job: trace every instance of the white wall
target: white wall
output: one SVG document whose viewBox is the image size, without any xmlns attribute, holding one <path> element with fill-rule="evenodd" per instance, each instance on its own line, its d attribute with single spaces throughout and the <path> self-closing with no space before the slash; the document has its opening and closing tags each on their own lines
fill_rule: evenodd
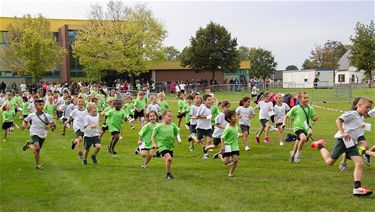
<svg viewBox="0 0 375 212">
<path fill-rule="evenodd" d="M 357 71 L 349 69 L 349 71 L 336 71 L 335 79 L 335 83 L 338 84 L 347 84 L 352 83 L 351 80 L 353 74 L 355 79 L 354 84 L 361 84 L 363 80 L 365 77 L 364 72 L 362 71 L 357 72 Z M 339 82 L 339 75 L 345 75 L 345 81 L 343 82 Z"/>
<path fill-rule="evenodd" d="M 315 87 L 313 82 L 316 76 L 316 72 L 320 72 L 319 77 L 319 81 L 318 85 L 321 84 L 325 86 L 332 86 L 333 78 L 333 71 L 324 71 L 306 70 L 303 70 L 299 71 L 284 71 L 283 74 L 283 88 L 311 88 Z M 330 84 L 328 83 L 331 82 Z"/>
</svg>

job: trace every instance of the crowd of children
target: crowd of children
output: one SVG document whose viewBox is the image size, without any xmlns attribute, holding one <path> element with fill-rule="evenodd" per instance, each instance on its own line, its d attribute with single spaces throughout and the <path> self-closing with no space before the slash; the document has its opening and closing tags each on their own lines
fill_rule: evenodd
<svg viewBox="0 0 375 212">
<path fill-rule="evenodd" d="M 29 128 L 31 139 L 23 146 L 23 150 L 31 149 L 34 155 L 37 169 L 43 169 L 40 160 L 40 151 L 50 129 L 54 130 L 56 126 L 55 120 L 61 120 L 63 136 L 71 124 L 76 136 L 71 142 L 71 149 L 76 149 L 83 165 L 87 165 L 89 151 L 92 145 L 94 149 L 91 159 L 94 164 L 98 163 L 97 155 L 101 148 L 101 140 L 106 131 L 110 131 L 111 137 L 108 147 L 108 153 L 117 154 L 115 146 L 122 137 L 123 122 L 129 122 L 131 129 L 136 129 L 131 123 L 139 119 L 141 126 L 136 152 L 145 158 L 140 167 L 147 168 L 152 158 L 159 155 L 165 159 L 166 178 L 170 180 L 175 178 L 171 173 L 171 166 L 174 153 L 174 141 L 181 143 L 180 129 L 183 118 L 185 117 L 185 125 L 189 132 L 188 138 L 190 151 L 194 151 L 194 146 L 199 145 L 203 155 L 203 159 L 210 159 L 209 152 L 218 149 L 212 158 L 220 158 L 229 168 L 228 176 L 232 177 L 237 166 L 240 149 L 239 141 L 241 136 L 244 151 L 250 151 L 250 138 L 251 120 L 257 115 L 251 104 L 253 97 L 243 97 L 235 110 L 231 110 L 231 103 L 226 100 L 218 101 L 208 88 L 201 95 L 197 92 L 187 95 L 182 92 L 177 94 L 178 102 L 177 125 L 172 122 L 173 114 L 165 97 L 165 93 L 151 94 L 144 90 L 140 90 L 136 95 L 118 93 L 112 89 L 108 94 L 101 92 L 98 86 L 93 85 L 89 89 L 83 88 L 77 96 L 71 96 L 67 90 L 61 94 L 56 91 L 52 93 L 47 91 L 45 96 L 24 92 L 21 96 L 18 92 L 13 96 L 8 92 L 5 97 L 0 96 L 2 116 L 3 141 L 6 141 L 9 135 L 14 129 L 17 113 L 23 119 L 22 128 Z M 288 104 L 284 103 L 282 94 L 276 94 L 271 102 L 271 94 L 267 90 L 254 108 L 259 109 L 259 116 L 260 127 L 256 132 L 255 143 L 260 143 L 261 137 L 264 132 L 264 143 L 271 143 L 270 136 L 271 128 L 277 130 L 277 141 L 282 147 L 284 143 L 283 133 L 285 126 L 291 120 L 296 139 L 289 157 L 290 163 L 300 163 L 303 146 L 309 139 L 313 140 L 310 147 L 319 149 L 326 163 L 330 165 L 334 163 L 342 153 L 346 154 L 340 165 L 341 170 L 347 169 L 346 158 L 350 158 L 355 163 L 353 195 L 370 195 L 372 191 L 363 187 L 361 183 L 363 168 L 362 156 L 366 164 L 370 165 L 370 157 L 375 157 L 375 146 L 369 148 L 364 135 L 364 129 L 370 128 L 364 122 L 364 117 L 375 117 L 375 112 L 370 99 L 361 97 L 354 100 L 352 110 L 341 115 L 336 121 L 339 131 L 336 135 L 337 141 L 331 156 L 325 146 L 324 140 L 314 141 L 312 137 L 314 127 L 318 117 L 313 107 L 309 105 L 309 95 L 305 92 L 300 92 L 297 97 L 300 103 L 291 108 Z"/>
</svg>

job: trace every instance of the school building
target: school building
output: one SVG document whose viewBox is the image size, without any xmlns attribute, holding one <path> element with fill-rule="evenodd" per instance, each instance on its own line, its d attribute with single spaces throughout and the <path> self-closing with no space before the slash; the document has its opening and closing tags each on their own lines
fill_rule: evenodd
<svg viewBox="0 0 375 212">
<path fill-rule="evenodd" d="M 51 31 L 60 45 L 68 50 L 68 54 L 63 57 L 60 65 L 54 70 L 45 74 L 39 78 L 43 80 L 52 80 L 56 82 L 68 82 L 74 80 L 89 80 L 86 75 L 83 66 L 79 63 L 78 59 L 74 58 L 72 54 L 72 44 L 74 43 L 78 30 L 84 25 L 89 23 L 88 20 L 56 19 L 48 19 L 51 26 Z M 167 61 L 151 67 L 148 73 L 143 73 L 137 78 L 152 79 L 155 81 L 170 80 L 168 81 L 185 80 L 211 80 L 211 71 L 201 72 L 197 72 L 187 67 L 182 67 L 179 61 Z M 249 73 L 250 65 L 250 61 L 242 61 L 240 65 L 240 69 L 235 71 L 230 72 L 226 71 L 222 72 L 217 72 L 215 75 L 215 80 L 222 83 L 225 78 L 229 80 L 235 77 L 239 79 Z M 0 17 L 0 36 L 1 48 L 3 48 L 9 43 L 7 25 L 16 19 L 8 17 Z M 13 81 L 17 82 L 24 81 L 31 81 L 31 76 L 18 76 L 14 73 L 1 67 L 0 68 L 0 81 Z M 128 73 L 117 73 L 113 71 L 104 71 L 106 76 L 104 79 L 110 80 L 119 79 L 129 79 Z"/>
</svg>

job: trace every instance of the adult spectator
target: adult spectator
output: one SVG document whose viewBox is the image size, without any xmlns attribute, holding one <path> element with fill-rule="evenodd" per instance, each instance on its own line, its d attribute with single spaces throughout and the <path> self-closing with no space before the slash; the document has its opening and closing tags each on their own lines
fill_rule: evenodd
<svg viewBox="0 0 375 212">
<path fill-rule="evenodd" d="M 6 84 L 2 81 L 0 85 L 0 91 L 1 93 L 5 93 L 6 85 Z"/>
<path fill-rule="evenodd" d="M 25 84 L 23 80 L 20 85 L 20 89 L 22 93 L 27 91 L 27 87 L 26 82 Z"/>
</svg>

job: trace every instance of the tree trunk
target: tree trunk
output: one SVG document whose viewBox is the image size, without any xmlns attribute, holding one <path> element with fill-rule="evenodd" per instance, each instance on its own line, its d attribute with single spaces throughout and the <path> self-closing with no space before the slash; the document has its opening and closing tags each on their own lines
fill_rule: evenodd
<svg viewBox="0 0 375 212">
<path fill-rule="evenodd" d="M 371 70 L 366 72 L 369 74 L 368 75 L 369 84 L 369 88 L 371 88 L 372 87 L 371 83 L 372 85 L 372 75 Z"/>
<path fill-rule="evenodd" d="M 215 80 L 215 70 L 213 68 L 212 73 L 212 80 Z"/>
</svg>

